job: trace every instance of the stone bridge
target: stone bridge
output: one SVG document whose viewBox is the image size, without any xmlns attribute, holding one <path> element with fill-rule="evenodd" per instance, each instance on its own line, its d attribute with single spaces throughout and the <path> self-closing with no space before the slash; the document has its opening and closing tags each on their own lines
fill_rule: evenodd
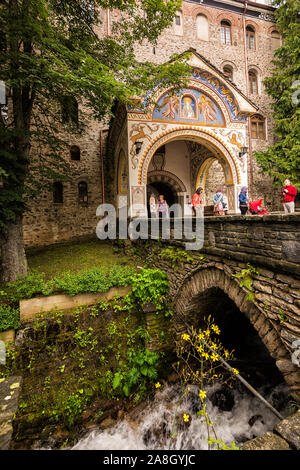
<svg viewBox="0 0 300 470">
<path fill-rule="evenodd" d="M 170 282 L 170 292 L 174 307 L 174 323 L 178 335 L 185 327 L 185 321 L 190 324 L 196 324 L 200 317 L 218 310 L 222 317 L 222 308 L 230 299 L 251 323 L 269 352 L 290 388 L 293 396 L 300 398 L 300 305 L 300 214 L 282 215 L 275 215 L 241 217 L 243 216 L 205 217 L 205 240 L 203 248 L 199 251 L 187 251 L 187 260 L 181 264 L 175 263 L 169 256 L 152 256 L 153 264 L 166 272 Z M 238 325 L 232 318 L 229 319 L 233 333 L 239 334 Z M 183 240 L 174 240 L 165 241 L 169 245 L 182 246 Z M 248 278 L 247 288 L 243 283 L 243 277 L 235 277 L 244 273 Z M 250 346 L 254 357 L 257 351 L 254 343 Z M 154 320 L 149 313 L 148 323 Z"/>
</svg>

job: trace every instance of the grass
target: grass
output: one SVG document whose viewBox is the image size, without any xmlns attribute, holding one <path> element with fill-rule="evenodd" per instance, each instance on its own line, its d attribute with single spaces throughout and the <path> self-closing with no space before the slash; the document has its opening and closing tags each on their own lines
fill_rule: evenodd
<svg viewBox="0 0 300 470">
<path fill-rule="evenodd" d="M 67 271 L 76 272 L 83 271 L 97 267 L 105 268 L 109 270 L 116 265 L 122 265 L 135 266 L 135 261 L 132 255 L 130 256 L 117 252 L 116 248 L 109 241 L 92 240 L 84 242 L 69 243 L 50 246 L 45 248 L 33 249 L 29 250 L 27 254 L 28 265 L 30 270 L 34 270 L 45 274 L 45 279 L 50 279 L 55 276 L 62 274 Z"/>
</svg>

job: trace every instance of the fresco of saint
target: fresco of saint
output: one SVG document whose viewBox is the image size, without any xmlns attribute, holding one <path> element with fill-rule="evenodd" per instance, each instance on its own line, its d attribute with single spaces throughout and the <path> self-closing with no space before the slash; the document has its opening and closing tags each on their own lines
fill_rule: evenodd
<svg viewBox="0 0 300 470">
<path fill-rule="evenodd" d="M 174 119 L 176 114 L 177 114 L 179 106 L 179 98 L 175 96 L 166 95 L 161 104 L 161 108 L 166 108 L 162 113 L 163 117 L 169 119 Z"/>
<path fill-rule="evenodd" d="M 217 120 L 215 107 L 213 103 L 209 98 L 202 94 L 201 96 L 200 94 L 200 98 L 198 101 L 198 105 L 200 112 L 203 116 L 204 122 L 216 122 Z"/>
<path fill-rule="evenodd" d="M 182 99 L 182 117 L 187 118 L 196 118 L 195 108 L 195 104 L 194 100 L 190 97 L 188 96 L 184 96 Z"/>
</svg>

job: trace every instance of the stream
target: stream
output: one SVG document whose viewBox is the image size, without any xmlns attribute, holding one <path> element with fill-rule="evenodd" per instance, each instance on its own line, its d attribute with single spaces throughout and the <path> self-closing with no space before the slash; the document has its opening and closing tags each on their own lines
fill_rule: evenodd
<svg viewBox="0 0 300 470">
<path fill-rule="evenodd" d="M 145 405 L 144 409 L 130 414 L 112 428 L 103 431 L 97 430 L 92 431 L 78 441 L 71 449 L 77 450 L 186 450 L 208 450 L 207 426 L 196 414 L 201 404 L 198 394 L 198 387 L 191 386 L 189 392 L 180 400 L 182 389 L 177 385 L 169 385 L 156 392 L 154 400 Z M 213 424 L 218 439 L 222 439 L 229 447 L 234 440 L 237 445 L 271 430 L 279 420 L 264 404 L 241 386 L 237 387 L 233 390 L 225 389 L 216 384 L 208 389 L 206 403 L 209 417 Z M 288 407 L 288 387 L 284 384 L 280 384 L 271 389 L 260 389 L 259 392 L 285 417 L 290 414 Z M 189 414 L 189 422 L 184 422 L 183 414 Z M 210 425 L 210 437 L 215 437 Z"/>
</svg>

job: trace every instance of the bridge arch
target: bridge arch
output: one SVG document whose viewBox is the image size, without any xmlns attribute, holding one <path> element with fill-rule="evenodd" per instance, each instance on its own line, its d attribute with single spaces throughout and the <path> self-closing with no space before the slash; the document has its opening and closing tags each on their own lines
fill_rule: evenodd
<svg viewBox="0 0 300 470">
<path fill-rule="evenodd" d="M 247 299 L 247 292 L 239 285 L 239 281 L 226 273 L 223 269 L 214 268 L 199 269 L 190 274 L 178 290 L 174 302 L 174 319 L 177 336 L 186 330 L 186 325 L 194 319 L 193 314 L 198 303 L 201 293 L 207 292 L 211 289 L 217 288 L 224 292 L 235 305 L 247 318 L 256 331 L 259 337 L 271 356 L 274 360 L 278 369 L 282 374 L 292 393 L 298 394 L 300 386 L 297 367 L 292 364 L 290 358 L 290 354 L 281 340 L 280 334 L 271 321 L 255 303 Z"/>
</svg>

